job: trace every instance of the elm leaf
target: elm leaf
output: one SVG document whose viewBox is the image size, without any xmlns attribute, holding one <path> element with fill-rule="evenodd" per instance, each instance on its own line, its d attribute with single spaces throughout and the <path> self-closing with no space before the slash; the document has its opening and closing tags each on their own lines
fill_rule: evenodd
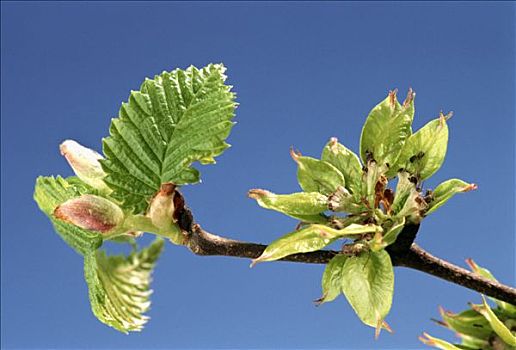
<svg viewBox="0 0 516 350">
<path fill-rule="evenodd" d="M 65 179 L 59 176 L 55 178 L 53 177 L 45 177 L 41 176 L 37 178 L 34 193 L 34 198 L 40 209 L 48 216 L 52 223 L 55 230 L 65 242 L 77 252 L 83 255 L 95 250 L 101 246 L 103 240 L 101 234 L 97 232 L 84 229 L 67 222 L 57 219 L 54 215 L 54 211 L 58 206 L 67 201 L 81 196 L 85 194 L 96 193 L 96 191 L 92 189 L 76 177 Z"/>
<path fill-rule="evenodd" d="M 491 272 L 487 269 L 480 266 L 473 261 L 474 260 L 470 258 L 465 260 L 469 266 L 474 273 L 480 276 L 496 282 L 498 281 Z M 508 315 L 509 317 L 516 318 L 516 306 L 500 300 L 493 298 L 489 298 L 492 300 L 500 307 L 502 311 Z"/>
<path fill-rule="evenodd" d="M 389 254 L 384 250 L 365 253 L 355 257 L 349 257 L 345 262 L 342 273 L 342 290 L 344 294 L 362 322 L 377 329 L 381 326 L 391 307 L 393 295 L 394 279 L 393 266 Z"/>
<path fill-rule="evenodd" d="M 425 344 L 443 350 L 462 350 L 461 348 L 445 341 L 437 338 L 433 337 L 426 333 L 422 333 L 424 335 L 419 337 L 419 340 Z"/>
<path fill-rule="evenodd" d="M 489 323 L 494 331 L 504 342 L 513 347 L 516 347 L 516 337 L 506 326 L 495 314 L 489 305 L 488 305 L 484 296 L 482 296 L 483 302 L 481 305 L 472 305 L 473 309 L 483 315 Z"/>
<path fill-rule="evenodd" d="M 149 297 L 152 292 L 149 287 L 153 268 L 163 249 L 164 239 L 158 238 L 147 247 L 137 252 L 133 252 L 128 256 L 107 256 L 104 251 L 92 252 L 86 255 L 84 263 L 85 277 L 89 291 L 89 295 L 92 311 L 100 321 L 124 333 L 131 331 L 140 331 L 149 318 L 143 314 L 149 309 L 150 305 Z"/>
<path fill-rule="evenodd" d="M 202 164 L 209 164 L 229 146 L 225 141 L 229 134 L 233 125 L 232 119 L 236 108 L 235 95 L 231 90 L 231 86 L 225 84 L 225 67 L 220 64 L 211 64 L 199 70 L 192 66 L 185 70 L 177 69 L 171 72 L 166 72 L 144 81 L 139 91 L 132 91 L 127 103 L 123 103 L 118 118 L 113 119 L 110 128 L 110 136 L 103 140 L 103 149 L 106 159 L 99 160 L 107 175 L 103 180 L 113 191 L 110 195 L 121 201 L 124 208 L 139 214 L 146 210 L 149 200 L 159 189 L 161 184 L 171 182 L 177 185 L 199 182 L 199 172 L 190 166 L 197 161 Z"/>
<path fill-rule="evenodd" d="M 325 196 L 317 192 L 304 192 L 289 194 L 275 194 L 265 190 L 257 189 L 251 189 L 248 194 L 249 197 L 255 199 L 260 206 L 264 208 L 274 210 L 303 221 L 310 218 L 309 223 L 313 220 L 319 220 L 315 222 L 322 222 L 326 221 L 325 216 L 320 214 L 328 209 L 328 198 Z"/>
<path fill-rule="evenodd" d="M 441 317 L 448 327 L 454 331 L 462 334 L 472 336 L 478 339 L 486 340 L 490 337 L 492 330 L 488 322 L 482 315 L 475 311 L 470 309 L 457 314 L 445 310 L 440 308 Z"/>
<path fill-rule="evenodd" d="M 392 166 L 396 161 L 406 140 L 412 133 L 411 126 L 414 115 L 414 101 L 415 93 L 410 89 L 407 98 L 402 106 L 398 101 L 396 95 L 396 91 L 391 91 L 385 100 L 381 102 L 370 111 L 362 130 L 360 142 L 360 155 L 363 163 L 367 164 L 371 157 L 381 166 L 386 165 Z"/>
<path fill-rule="evenodd" d="M 469 184 L 461 180 L 457 179 L 450 179 L 438 185 L 433 192 L 433 199 L 430 203 L 427 210 L 425 215 L 428 215 L 432 213 L 448 201 L 453 196 L 458 193 L 471 191 L 476 189 L 478 187 L 474 184 Z"/>
<path fill-rule="evenodd" d="M 318 192 L 325 195 L 328 195 L 334 192 L 340 186 L 345 186 L 345 179 L 341 172 L 331 164 L 324 161 L 309 157 L 305 157 L 291 150 L 291 155 L 298 165 L 298 170 L 297 175 L 298 181 L 304 192 Z"/>
<path fill-rule="evenodd" d="M 352 224 L 342 229 L 333 229 L 327 226 L 318 224 L 313 224 L 301 229 L 287 234 L 271 243 L 260 256 L 252 261 L 251 267 L 260 262 L 278 260 L 293 254 L 311 252 L 319 250 L 325 247 L 340 238 L 357 236 L 365 233 L 381 231 L 381 227 L 373 225 L 366 225 Z"/>
<path fill-rule="evenodd" d="M 407 171 L 421 180 L 425 180 L 434 174 L 441 166 L 444 161 L 447 149 L 448 137 L 448 127 L 446 121 L 447 117 L 441 114 L 439 118 L 432 121 L 427 124 L 408 138 L 405 143 L 396 164 L 391 171 L 396 171 L 401 168 Z"/>
<path fill-rule="evenodd" d="M 358 156 L 353 152 L 345 147 L 344 145 L 340 144 L 336 138 L 331 138 L 330 140 L 324 148 L 320 159 L 332 165 L 340 171 L 345 178 L 346 188 L 352 192 L 355 197 L 359 197 L 361 193 L 362 172 L 362 167 Z"/>
<path fill-rule="evenodd" d="M 347 256 L 340 254 L 332 258 L 326 266 L 323 274 L 322 281 L 322 297 L 316 301 L 318 305 L 326 302 L 330 302 L 337 298 L 342 291 L 341 289 L 343 276 L 342 271 L 345 263 L 347 259 Z"/>
</svg>

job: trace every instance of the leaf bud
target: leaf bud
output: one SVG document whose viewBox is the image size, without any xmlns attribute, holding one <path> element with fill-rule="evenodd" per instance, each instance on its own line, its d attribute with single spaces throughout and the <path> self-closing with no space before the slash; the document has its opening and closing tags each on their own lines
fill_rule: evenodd
<svg viewBox="0 0 516 350">
<path fill-rule="evenodd" d="M 151 218 L 152 223 L 157 227 L 163 230 L 171 230 L 176 221 L 174 218 L 174 213 L 175 207 L 174 202 L 174 198 L 176 194 L 176 185 L 172 183 L 164 183 L 156 194 L 151 201 L 148 212 L 147 216 Z"/>
<path fill-rule="evenodd" d="M 112 233 L 123 226 L 124 218 L 124 214 L 121 208 L 117 205 L 109 200 L 99 196 L 93 195 L 84 195 L 79 197 L 68 200 L 57 207 L 54 211 L 54 216 L 59 219 L 84 229 L 93 231 L 97 231 L 103 234 Z"/>
<path fill-rule="evenodd" d="M 60 146 L 61 153 L 66 159 L 78 177 L 87 184 L 99 190 L 105 191 L 109 191 L 109 187 L 105 183 L 103 179 L 106 175 L 101 166 L 99 160 L 104 158 L 100 154 L 93 150 L 85 147 L 72 140 L 65 140 Z"/>
</svg>

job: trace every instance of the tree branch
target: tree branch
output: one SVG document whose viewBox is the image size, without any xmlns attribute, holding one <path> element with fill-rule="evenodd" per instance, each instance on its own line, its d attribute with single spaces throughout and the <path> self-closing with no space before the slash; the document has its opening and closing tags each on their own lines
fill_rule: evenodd
<svg viewBox="0 0 516 350">
<path fill-rule="evenodd" d="M 386 249 L 390 256 L 394 266 L 403 267 L 414 269 L 476 291 L 492 297 L 516 305 L 516 289 L 506 285 L 486 279 L 458 266 L 434 256 L 413 242 L 418 231 L 419 225 L 407 225 L 398 237 L 397 241 Z M 221 237 L 210 233 L 202 229 L 200 225 L 194 223 L 192 215 L 188 208 L 184 207 L 178 222 L 185 236 L 185 244 L 193 253 L 203 256 L 228 256 L 254 259 L 261 255 L 267 246 L 262 244 L 244 242 Z M 301 263 L 326 264 L 340 252 L 328 250 L 322 250 L 314 252 L 295 254 L 286 257 L 280 260 Z"/>
</svg>

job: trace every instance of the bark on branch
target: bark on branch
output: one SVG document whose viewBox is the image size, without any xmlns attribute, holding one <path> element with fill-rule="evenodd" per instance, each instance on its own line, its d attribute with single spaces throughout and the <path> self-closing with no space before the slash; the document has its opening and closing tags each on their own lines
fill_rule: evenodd
<svg viewBox="0 0 516 350">
<path fill-rule="evenodd" d="M 516 305 L 516 289 L 506 285 L 486 279 L 458 266 L 432 255 L 413 242 L 416 236 L 419 226 L 413 225 L 405 227 L 398 237 L 397 241 L 386 249 L 390 255 L 394 266 L 410 268 L 420 271 L 492 297 Z M 206 256 L 228 256 L 254 259 L 261 255 L 267 246 L 262 244 L 252 243 L 229 239 L 212 234 L 202 229 L 200 225 L 194 224 L 191 212 L 185 207 L 180 219 L 179 224 L 185 235 L 187 247 L 195 254 Z M 339 251 L 321 250 L 315 252 L 290 255 L 280 260 L 293 262 L 304 263 L 327 264 Z"/>
</svg>

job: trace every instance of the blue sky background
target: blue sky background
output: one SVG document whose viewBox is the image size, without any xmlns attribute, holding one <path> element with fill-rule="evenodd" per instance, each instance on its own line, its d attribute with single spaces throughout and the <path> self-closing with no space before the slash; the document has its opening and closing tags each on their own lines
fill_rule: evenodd
<svg viewBox="0 0 516 350">
<path fill-rule="evenodd" d="M 178 67 L 223 62 L 228 68 L 229 81 L 238 95 L 237 123 L 229 140 L 233 147 L 220 157 L 216 166 L 202 167 L 203 183 L 183 189 L 198 221 L 211 232 L 243 240 L 268 242 L 295 227 L 296 221 L 260 208 L 245 195 L 249 188 L 260 187 L 283 193 L 297 191 L 295 167 L 287 151 L 293 145 L 307 155 L 318 156 L 324 144 L 332 135 L 357 152 L 361 127 L 369 110 L 392 88 L 399 88 L 402 97 L 410 85 L 417 91 L 415 128 L 436 117 L 439 111 L 452 111 L 448 157 L 440 171 L 426 184 L 431 187 L 448 178 L 459 177 L 479 185 L 478 191 L 458 196 L 424 222 L 416 241 L 432 253 L 464 266 L 464 258 L 472 257 L 506 283 L 515 284 L 514 149 L 515 122 L 514 3 L 235 3 L 28 3 L 2 2 L 1 123 L 2 164 L 1 225 L 1 347 L 6 348 L 319 348 L 422 348 L 416 337 L 424 331 L 453 340 L 453 335 L 433 324 L 429 318 L 438 316 L 438 304 L 457 311 L 480 299 L 476 293 L 412 270 L 397 268 L 394 302 L 388 321 L 396 332 L 374 340 L 373 329 L 362 325 L 344 298 L 316 309 L 311 301 L 320 296 L 321 266 L 286 263 L 266 263 L 249 270 L 249 260 L 219 257 L 196 257 L 184 249 L 168 245 L 154 276 L 151 321 L 141 334 L 122 335 L 98 322 L 90 311 L 82 269 L 82 259 L 62 242 L 32 199 L 34 180 L 40 174 L 72 175 L 57 146 L 68 137 L 98 150 L 120 105 L 145 77 Z"/>
</svg>

